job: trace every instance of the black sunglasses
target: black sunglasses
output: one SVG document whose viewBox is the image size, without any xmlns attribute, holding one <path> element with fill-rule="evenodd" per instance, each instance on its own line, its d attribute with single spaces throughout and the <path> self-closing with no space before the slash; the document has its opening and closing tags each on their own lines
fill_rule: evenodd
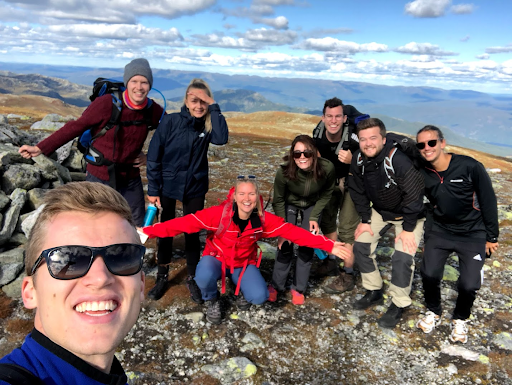
<svg viewBox="0 0 512 385">
<path fill-rule="evenodd" d="M 302 151 L 294 150 L 293 152 L 293 156 L 295 159 L 299 159 L 301 156 L 303 154 L 305 158 L 311 158 L 313 155 L 313 151 L 309 150 Z"/>
<path fill-rule="evenodd" d="M 119 276 L 129 276 L 138 273 L 141 269 L 146 248 L 143 245 L 124 243 L 98 247 L 93 247 L 77 245 L 72 245 L 60 246 L 44 250 L 37 259 L 31 271 L 30 275 L 34 274 L 44 258 L 51 276 L 56 279 L 63 280 L 77 279 L 86 275 L 92 265 L 93 261 L 96 256 L 101 256 L 108 270 L 113 274 Z"/>
<path fill-rule="evenodd" d="M 416 143 L 416 147 L 420 150 L 424 149 L 427 143 L 428 145 L 428 146 L 432 148 L 436 146 L 438 141 L 438 139 L 432 139 L 434 140 L 430 140 L 426 142 L 424 142 Z"/>
<path fill-rule="evenodd" d="M 237 180 L 255 180 L 258 178 L 254 175 L 238 175 L 237 178 Z"/>
</svg>

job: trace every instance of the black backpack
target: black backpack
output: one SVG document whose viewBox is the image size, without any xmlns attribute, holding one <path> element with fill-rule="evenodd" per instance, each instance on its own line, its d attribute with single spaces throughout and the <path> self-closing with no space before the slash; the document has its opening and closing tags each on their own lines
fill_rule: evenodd
<svg viewBox="0 0 512 385">
<path fill-rule="evenodd" d="M 341 149 L 346 150 L 350 149 L 350 137 L 354 138 L 354 140 L 358 141 L 357 137 L 354 131 L 357 123 L 370 117 L 369 115 L 359 112 L 354 106 L 350 105 L 343 105 L 343 113 L 347 115 L 347 119 L 342 128 L 342 138 L 338 146 L 335 151 L 337 155 Z M 325 126 L 323 121 L 320 121 L 316 127 L 313 131 L 313 138 L 315 139 L 319 138 L 321 139 L 325 130 Z"/>
<path fill-rule="evenodd" d="M 13 385 L 44 385 L 43 381 L 31 372 L 25 368 L 16 364 L 0 363 L 0 380 L 1 380 Z"/>
</svg>

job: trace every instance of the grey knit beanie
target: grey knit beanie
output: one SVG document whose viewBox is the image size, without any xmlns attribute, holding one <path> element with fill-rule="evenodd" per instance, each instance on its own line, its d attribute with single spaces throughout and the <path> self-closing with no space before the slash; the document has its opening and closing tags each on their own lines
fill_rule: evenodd
<svg viewBox="0 0 512 385">
<path fill-rule="evenodd" d="M 137 75 L 143 76 L 148 80 L 151 90 L 153 83 L 153 78 L 152 71 L 150 67 L 149 63 L 146 59 L 142 58 L 138 58 L 133 60 L 125 66 L 123 80 L 126 87 L 131 78 Z"/>
</svg>

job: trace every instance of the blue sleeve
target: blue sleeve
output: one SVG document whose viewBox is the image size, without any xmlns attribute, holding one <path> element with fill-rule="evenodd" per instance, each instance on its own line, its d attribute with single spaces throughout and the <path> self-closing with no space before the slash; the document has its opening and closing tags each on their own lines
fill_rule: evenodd
<svg viewBox="0 0 512 385">
<path fill-rule="evenodd" d="M 225 119 L 221 112 L 220 108 L 218 104 L 215 103 L 209 106 L 209 110 L 211 115 L 212 128 L 211 139 L 211 143 L 217 145 L 225 145 L 228 141 L 228 127 Z"/>
</svg>

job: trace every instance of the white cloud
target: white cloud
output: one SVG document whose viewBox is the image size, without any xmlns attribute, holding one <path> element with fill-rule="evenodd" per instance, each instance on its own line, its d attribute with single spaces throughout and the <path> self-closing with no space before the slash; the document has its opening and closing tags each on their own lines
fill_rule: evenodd
<svg viewBox="0 0 512 385">
<path fill-rule="evenodd" d="M 471 36 L 467 35 L 459 40 L 462 42 L 465 42 L 469 41 L 470 37 Z"/>
<path fill-rule="evenodd" d="M 478 59 L 486 60 L 490 58 L 490 55 L 486 53 L 479 55 L 476 56 L 477 60 Z"/>
<path fill-rule="evenodd" d="M 512 52 L 512 44 L 510 44 L 504 47 L 502 46 L 492 47 L 486 48 L 485 52 L 489 54 L 502 53 L 507 53 Z"/>
<path fill-rule="evenodd" d="M 450 5 L 451 1 L 449 0 L 415 0 L 410 2 L 405 5 L 405 13 L 409 14 L 415 17 L 422 18 L 434 18 L 439 17 L 444 15 L 446 8 Z"/>
<path fill-rule="evenodd" d="M 297 38 L 297 33 L 293 31 L 279 31 L 271 29 L 262 28 L 260 29 L 253 29 L 249 30 L 244 33 L 239 33 L 237 38 L 225 36 L 221 33 L 215 34 L 198 35 L 193 35 L 194 40 L 190 42 L 197 46 L 201 46 L 227 48 L 239 49 L 247 51 L 256 51 L 264 48 L 268 46 L 279 46 L 291 44 L 295 42 Z"/>
<path fill-rule="evenodd" d="M 330 35 L 345 34 L 349 34 L 353 33 L 353 30 L 349 28 L 345 28 L 341 27 L 340 28 L 320 29 L 314 29 L 310 31 L 302 33 L 303 36 L 307 38 L 318 38 L 325 37 Z"/>
<path fill-rule="evenodd" d="M 410 42 L 405 45 L 398 48 L 393 51 L 405 54 L 427 55 L 442 56 L 455 56 L 459 54 L 452 52 L 448 51 L 444 51 L 439 48 L 439 46 L 429 43 L 422 43 Z"/>
<path fill-rule="evenodd" d="M 209 8 L 215 4 L 216 0 L 156 0 L 151 2 L 134 0 L 112 0 L 108 1 L 100 0 L 27 0 L 23 1 L 13 0 L 3 0 L 11 5 L 15 11 L 23 10 L 30 14 L 35 14 L 44 17 L 57 19 L 81 21 L 89 21 L 111 23 L 133 23 L 139 16 L 149 16 L 153 15 L 171 19 L 184 15 L 191 15 L 200 12 Z"/>
<path fill-rule="evenodd" d="M 457 14 L 471 14 L 474 10 L 474 5 L 472 4 L 459 4 L 457 5 L 453 5 L 450 9 L 451 12 Z"/>
<path fill-rule="evenodd" d="M 270 26 L 276 29 L 288 29 L 288 24 L 289 22 L 287 18 L 283 16 L 279 16 L 273 19 L 269 18 L 265 18 L 257 19 L 257 22 Z"/>
<path fill-rule="evenodd" d="M 343 53 L 348 55 L 363 52 L 388 52 L 388 45 L 376 43 L 375 42 L 364 44 L 339 40 L 331 37 L 327 37 L 318 39 L 314 38 L 307 39 L 298 45 L 298 48 L 309 50 L 313 50 L 331 52 L 336 52 Z"/>
</svg>

